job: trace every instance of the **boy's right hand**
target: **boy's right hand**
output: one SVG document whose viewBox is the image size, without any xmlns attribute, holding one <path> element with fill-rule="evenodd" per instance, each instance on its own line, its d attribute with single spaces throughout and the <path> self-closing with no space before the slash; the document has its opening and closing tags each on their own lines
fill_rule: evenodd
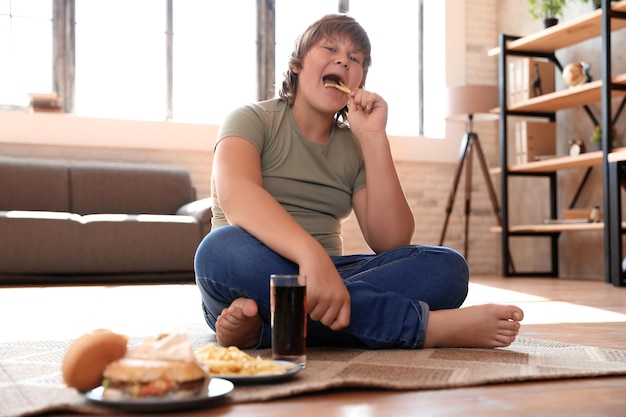
<svg viewBox="0 0 626 417">
<path fill-rule="evenodd" d="M 351 312 L 350 295 L 330 258 L 327 255 L 324 261 L 311 262 L 311 264 L 300 264 L 300 274 L 306 275 L 307 279 L 307 311 L 311 319 L 320 322 L 335 331 L 343 329 L 349 325 Z"/>
</svg>

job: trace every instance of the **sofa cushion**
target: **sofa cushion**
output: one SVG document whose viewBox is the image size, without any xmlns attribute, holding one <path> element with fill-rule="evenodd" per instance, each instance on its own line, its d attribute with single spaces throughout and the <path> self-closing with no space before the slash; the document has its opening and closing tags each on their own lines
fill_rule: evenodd
<svg viewBox="0 0 626 417">
<path fill-rule="evenodd" d="M 182 168 L 141 165 L 106 163 L 77 163 L 70 166 L 71 200 L 70 211 L 80 214 L 107 213 L 142 214 L 175 214 L 180 207 L 194 199 L 194 193 L 188 171 Z"/>
<path fill-rule="evenodd" d="M 78 215 L 65 212 L 23 211 L 0 211 L 0 229 L 3 233 L 0 237 L 0 273 L 44 273 L 48 274 L 63 273 L 75 269 L 82 247 L 80 237 L 82 225 Z"/>
<path fill-rule="evenodd" d="M 154 273 L 192 271 L 195 251 L 201 239 L 201 232 L 197 222 L 192 216 L 170 215 L 150 215 L 98 214 L 82 216 L 70 213 L 26 211 L 0 211 L 0 230 L 4 231 L 0 243 L 0 274 L 100 274 L 123 273 Z"/>
<path fill-rule="evenodd" d="M 202 236 L 204 236 L 210 232 L 212 227 L 212 197 L 207 197 L 207 198 L 196 200 L 180 207 L 177 211 L 176 215 L 191 216 L 195 218 L 201 226 Z"/>
<path fill-rule="evenodd" d="M 67 167 L 61 162 L 31 159 L 0 157 L 0 210 L 35 210 L 69 212 L 69 175 Z"/>
<path fill-rule="evenodd" d="M 79 272 L 97 273 L 168 272 L 193 270 L 194 254 L 202 236 L 197 222 L 192 216 L 169 215 L 116 215 L 94 214 L 82 216 L 81 240 L 90 253 L 84 253 L 84 259 L 88 262 L 83 263 Z"/>
</svg>

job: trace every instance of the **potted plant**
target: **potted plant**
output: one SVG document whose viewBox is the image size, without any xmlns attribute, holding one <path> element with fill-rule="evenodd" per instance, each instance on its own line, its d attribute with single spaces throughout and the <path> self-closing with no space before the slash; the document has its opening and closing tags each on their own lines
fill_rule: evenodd
<svg viewBox="0 0 626 417">
<path fill-rule="evenodd" d="M 558 19 L 563 15 L 563 7 L 567 0 L 528 0 L 530 13 L 533 18 L 539 20 L 543 20 L 545 28 L 558 24 Z"/>
<path fill-rule="evenodd" d="M 584 3 L 588 3 L 590 1 L 596 10 L 602 6 L 602 4 L 601 0 L 587 0 L 583 0 Z"/>
<path fill-rule="evenodd" d="M 593 133 L 589 140 L 590 140 L 591 143 L 595 144 L 596 147 L 599 148 L 601 147 L 602 137 L 602 132 L 601 125 L 596 125 L 593 131 Z M 612 127 L 612 131 L 611 140 L 615 142 L 616 136 L 616 131 L 615 127 Z"/>
</svg>

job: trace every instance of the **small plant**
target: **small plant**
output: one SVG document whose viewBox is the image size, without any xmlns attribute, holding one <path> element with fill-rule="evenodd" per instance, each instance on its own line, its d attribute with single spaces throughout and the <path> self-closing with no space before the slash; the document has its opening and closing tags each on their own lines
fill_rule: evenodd
<svg viewBox="0 0 626 417">
<path fill-rule="evenodd" d="M 600 125 L 596 125 L 593 132 L 592 136 L 590 138 L 590 142 L 595 143 L 600 143 L 602 140 L 602 130 Z M 614 126 L 612 129 L 612 133 L 611 140 L 614 141 L 616 137 L 616 130 Z"/>
<path fill-rule="evenodd" d="M 587 3 L 591 2 L 595 8 L 600 8 L 601 6 L 601 0 L 581 0 L 585 3 Z"/>
<path fill-rule="evenodd" d="M 540 20 L 553 19 L 557 19 L 563 15 L 563 7 L 567 0 L 528 0 L 529 6 L 529 11 L 531 15 L 535 19 Z"/>
<path fill-rule="evenodd" d="M 602 5 L 602 4 L 601 0 L 591 0 L 591 2 L 594 6 L 597 9 L 601 7 Z M 583 0 L 583 2 L 587 3 L 590 0 Z M 612 3 L 616 1 L 615 0 L 612 0 L 608 3 Z"/>
</svg>

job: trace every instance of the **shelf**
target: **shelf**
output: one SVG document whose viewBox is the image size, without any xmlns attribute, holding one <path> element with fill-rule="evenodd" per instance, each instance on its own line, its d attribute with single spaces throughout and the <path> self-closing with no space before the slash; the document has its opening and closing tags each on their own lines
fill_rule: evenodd
<svg viewBox="0 0 626 417">
<path fill-rule="evenodd" d="M 562 22 L 556 25 L 525 37 L 509 42 L 507 46 L 507 50 L 522 52 L 534 52 L 551 53 L 559 49 L 573 45 L 583 41 L 597 37 L 601 35 L 601 26 L 602 10 L 598 9 L 591 12 L 570 20 Z M 615 31 L 626 27 L 626 19 L 611 18 L 611 30 Z M 622 0 L 611 5 L 612 11 L 626 12 L 626 0 Z M 501 52 L 499 47 L 488 51 L 488 56 L 497 56 Z"/>
<path fill-rule="evenodd" d="M 509 234 L 551 234 L 563 232 L 575 232 L 596 231 L 600 231 L 604 230 L 604 224 L 601 222 L 597 223 L 593 223 L 560 224 L 539 224 L 523 225 L 509 226 Z M 490 232 L 501 233 L 503 229 L 499 226 L 490 227 Z M 622 230 L 626 229 L 626 222 L 622 222 Z"/>
<path fill-rule="evenodd" d="M 626 148 L 617 148 L 612 151 L 612 152 L 608 154 L 608 161 L 611 162 L 618 162 L 625 161 L 626 159 Z"/>
<path fill-rule="evenodd" d="M 524 112 L 553 113 L 557 111 L 569 108 L 578 107 L 594 103 L 600 102 L 602 91 L 602 80 L 597 80 L 579 86 L 573 87 L 539 96 L 514 105 L 509 105 L 508 112 Z M 626 73 L 613 77 L 613 84 L 626 87 Z M 626 89 L 620 90 L 612 89 L 612 97 L 626 96 Z M 495 108 L 490 110 L 490 113 L 499 114 L 501 109 Z"/>
<path fill-rule="evenodd" d="M 581 168 L 601 165 L 603 155 L 603 151 L 587 152 L 577 156 L 568 156 L 556 157 L 539 161 L 530 162 L 522 165 L 515 165 L 508 168 L 509 173 L 547 173 L 554 172 L 565 169 L 577 168 Z M 499 174 L 502 170 L 499 168 L 490 169 L 490 174 Z M 626 148 L 618 148 L 623 151 L 626 156 Z"/>
<path fill-rule="evenodd" d="M 616 74 L 609 77 L 604 73 L 591 82 L 549 93 L 513 104 L 505 105 L 509 87 L 506 75 L 509 69 L 507 59 L 513 56 L 551 58 L 560 67 L 555 51 L 589 40 L 600 37 L 601 47 L 596 49 L 601 56 L 603 69 L 612 64 L 609 48 L 611 32 L 626 29 L 626 0 L 621 0 L 610 4 L 610 11 L 600 8 L 525 37 L 517 37 L 500 34 L 498 47 L 488 51 L 488 56 L 499 56 L 500 96 L 504 101 L 500 107 L 489 111 L 500 116 L 500 141 L 503 160 L 500 168 L 490 170 L 490 174 L 500 174 L 502 190 L 502 226 L 491 227 L 491 231 L 502 235 L 502 264 L 504 276 L 518 275 L 510 266 L 510 237 L 541 237 L 550 239 L 551 275 L 559 275 L 559 240 L 562 232 L 603 232 L 605 247 L 605 280 L 616 285 L 626 285 L 621 266 L 622 256 L 622 237 L 626 229 L 621 214 L 620 180 L 616 165 L 626 162 L 626 148 L 618 148 L 611 152 L 593 151 L 574 156 L 557 156 L 517 165 L 508 165 L 509 126 L 506 121 L 508 117 L 537 118 L 555 120 L 555 115 L 558 111 L 601 103 L 603 123 L 610 122 L 612 116 L 608 110 L 612 98 L 626 97 L 626 73 Z M 548 177 L 550 188 L 548 202 L 552 217 L 557 212 L 559 195 L 556 172 L 581 167 L 587 171 L 579 185 L 574 201 L 586 183 L 590 169 L 602 166 L 602 202 L 605 209 L 603 219 L 609 223 L 574 222 L 555 219 L 535 224 L 511 225 L 509 217 L 509 175 Z M 595 119 L 587 107 L 590 118 Z M 607 91 L 610 97 L 602 97 Z"/>
</svg>

